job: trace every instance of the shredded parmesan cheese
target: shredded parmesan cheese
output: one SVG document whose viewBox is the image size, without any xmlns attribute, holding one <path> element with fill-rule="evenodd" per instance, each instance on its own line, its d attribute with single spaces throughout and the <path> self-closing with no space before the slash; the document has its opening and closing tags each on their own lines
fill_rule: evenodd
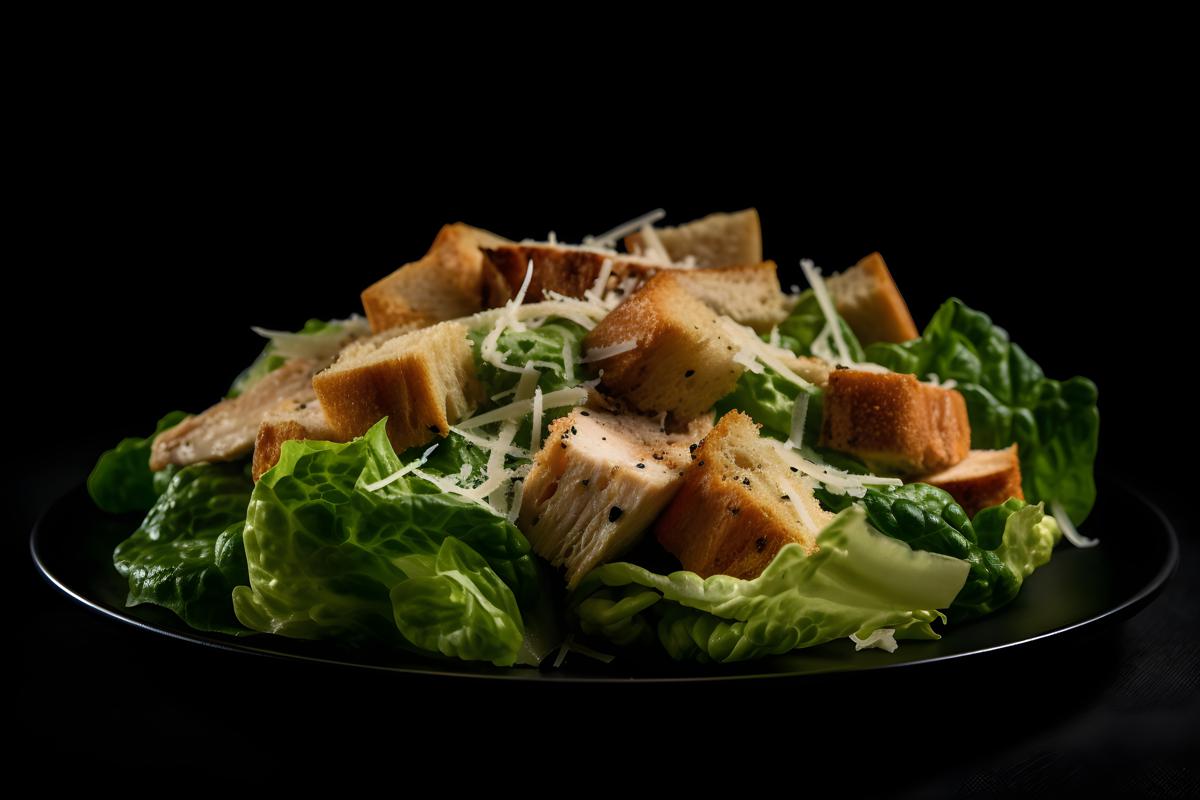
<svg viewBox="0 0 1200 800">
<path fill-rule="evenodd" d="M 1057 500 L 1051 500 L 1050 505 L 1051 514 L 1065 537 L 1077 548 L 1088 548 L 1095 547 L 1100 543 L 1098 539 L 1087 537 L 1081 534 L 1072 522 L 1063 505 Z"/>
<path fill-rule="evenodd" d="M 637 346 L 637 341 L 631 339 L 607 346 L 589 349 L 587 353 L 580 361 L 580 363 L 588 363 L 605 360 L 619 354 L 634 350 Z"/>
<path fill-rule="evenodd" d="M 872 632 L 862 639 L 855 634 L 851 634 L 849 638 L 854 642 L 856 652 L 872 648 L 882 649 L 893 654 L 899 646 L 894 637 L 895 629 L 881 628 Z"/>
<path fill-rule="evenodd" d="M 543 396 L 540 387 L 536 387 L 532 401 L 532 421 L 530 450 L 535 453 L 540 449 L 541 443 L 541 433 L 543 414 Z"/>
<path fill-rule="evenodd" d="M 810 396 L 807 392 L 801 391 L 796 398 L 793 408 L 788 446 L 797 449 L 801 446 L 802 442 Z"/>
<path fill-rule="evenodd" d="M 585 236 L 583 240 L 584 244 L 590 246 L 611 247 L 619 240 L 631 233 L 660 220 L 666 216 L 665 210 L 660 208 L 651 211 L 639 217 L 622 224 L 598 236 Z"/>
<path fill-rule="evenodd" d="M 395 472 L 378 481 L 368 484 L 364 488 L 368 491 L 375 491 L 392 483 L 408 473 L 416 471 L 416 469 L 426 463 L 430 454 L 439 446 L 440 442 L 436 442 L 422 453 L 422 455 L 416 460 L 402 467 Z"/>
</svg>

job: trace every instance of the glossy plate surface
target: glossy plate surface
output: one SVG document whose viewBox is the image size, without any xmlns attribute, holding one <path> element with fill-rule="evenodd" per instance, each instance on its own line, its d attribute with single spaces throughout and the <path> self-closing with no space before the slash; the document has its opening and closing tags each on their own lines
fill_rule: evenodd
<svg viewBox="0 0 1200 800">
<path fill-rule="evenodd" d="M 1178 563 L 1178 543 L 1169 522 L 1148 500 L 1115 480 L 1100 480 L 1098 501 L 1082 532 L 1101 541 L 1100 546 L 1080 551 L 1064 541 L 1056 550 L 1051 563 L 1032 574 L 1013 603 L 991 616 L 944 630 L 942 640 L 930 642 L 905 641 L 893 655 L 877 650 L 857 652 L 847 639 L 777 657 L 733 665 L 687 665 L 622 653 L 608 665 L 572 652 L 560 668 L 552 668 L 553 653 L 540 668 L 501 669 L 487 665 L 416 656 L 406 652 L 352 649 L 329 642 L 308 642 L 267 635 L 237 637 L 194 631 L 168 610 L 148 605 L 125 607 L 127 585 L 112 566 L 112 549 L 138 526 L 138 516 L 111 516 L 95 508 L 82 485 L 49 507 L 31 534 L 31 551 L 39 570 L 58 588 L 95 611 L 152 632 L 206 646 L 289 659 L 302 659 L 391 671 L 479 678 L 558 681 L 633 680 L 712 680 L 878 670 L 968 657 L 977 658 L 1015 646 L 1033 648 L 1040 642 L 1121 621 L 1145 606 L 1161 589 Z"/>
</svg>

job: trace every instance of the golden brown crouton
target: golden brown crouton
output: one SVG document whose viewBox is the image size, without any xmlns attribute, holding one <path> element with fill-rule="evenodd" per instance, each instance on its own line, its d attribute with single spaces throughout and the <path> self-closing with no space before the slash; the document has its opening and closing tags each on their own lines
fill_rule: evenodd
<svg viewBox="0 0 1200 800">
<path fill-rule="evenodd" d="M 864 346 L 879 341 L 897 343 L 914 339 L 919 335 L 911 314 L 881 255 L 875 252 L 862 259 L 854 267 L 826 279 L 826 283 L 839 315 L 844 319 Z"/>
<path fill-rule="evenodd" d="M 471 346 L 464 325 L 456 322 L 445 322 L 383 341 L 357 343 L 345 349 L 334 364 L 313 378 L 313 387 L 332 428 L 345 440 L 361 435 L 382 418 L 388 416 L 388 435 L 397 451 L 430 441 L 435 435 L 447 436 L 449 425 L 472 411 L 481 398 L 482 390 L 476 378 Z"/>
<path fill-rule="evenodd" d="M 307 396 L 288 399 L 268 413 L 260 424 L 255 443 L 252 467 L 252 475 L 254 482 L 278 462 L 282 446 L 285 441 L 300 440 L 347 441 L 330 426 L 321 406 L 314 393 L 310 391 Z"/>
<path fill-rule="evenodd" d="M 919 475 L 944 469 L 961 461 L 969 453 L 970 431 L 965 402 L 957 391 L 921 383 L 912 375 L 837 369 L 830 374 L 824 396 L 821 446 L 855 455 L 877 472 L 902 475 Z"/>
<path fill-rule="evenodd" d="M 1011 497 L 1024 500 L 1017 446 L 1015 443 L 1008 448 L 1000 450 L 973 450 L 959 463 L 945 470 L 919 478 L 918 481 L 944 489 L 972 516 L 982 509 L 1003 503 Z"/>
<path fill-rule="evenodd" d="M 267 374 L 235 398 L 225 399 L 200 414 L 190 417 L 156 437 L 152 447 L 150 466 L 151 470 L 159 470 L 170 464 L 181 466 L 204 461 L 227 461 L 239 458 L 249 453 L 254 445 L 260 422 L 269 411 L 287 399 L 311 391 L 312 375 L 321 364 L 313 359 L 293 358 Z"/>
<path fill-rule="evenodd" d="M 593 365 L 603 371 L 601 386 L 605 391 L 622 397 L 643 412 L 670 412 L 677 420 L 688 420 L 710 409 L 716 401 L 732 391 L 744 368 L 734 360 L 738 347 L 725 331 L 712 311 L 682 287 L 673 273 L 659 272 L 603 319 L 584 339 L 585 352 L 636 341 L 635 348 L 598 361 Z"/>
<path fill-rule="evenodd" d="M 583 298 L 584 292 L 592 288 L 603 269 L 604 261 L 612 261 L 609 286 L 614 286 L 627 276 L 648 277 L 663 266 L 648 260 L 625 256 L 609 255 L 596 249 L 546 244 L 512 244 L 484 248 L 484 302 L 487 307 L 497 307 L 515 297 L 521 286 L 532 259 L 533 271 L 525 297 L 525 302 L 538 302 L 545 299 L 545 292 L 550 291 L 572 298 Z"/>
<path fill-rule="evenodd" d="M 749 416 L 733 410 L 723 417 L 694 452 L 692 468 L 685 473 L 683 484 L 655 526 L 658 542 L 681 561 L 683 568 L 705 577 L 720 573 L 746 579 L 757 577 L 786 543 L 799 543 L 809 555 L 817 550 L 816 535 L 834 516 L 821 508 L 809 485 L 794 473 L 770 441 L 759 436 L 758 427 Z"/>
<path fill-rule="evenodd" d="M 689 464 L 689 448 L 712 427 L 706 417 L 696 421 L 686 432 L 674 435 L 663 432 L 655 420 L 635 415 L 618 415 L 594 409 L 578 409 L 552 423 L 546 443 L 536 456 L 524 486 L 519 525 L 537 553 L 557 567 L 565 565 L 568 587 L 573 589 L 584 575 L 599 564 L 615 559 L 635 544 L 675 493 Z"/>
<path fill-rule="evenodd" d="M 361 297 L 363 306 L 373 331 L 378 332 L 400 325 L 414 323 L 429 325 L 436 322 L 464 317 L 479 311 L 482 306 L 482 247 L 499 245 L 508 241 L 489 232 L 460 223 L 443 226 L 426 256 L 418 261 L 407 264 L 363 291 Z"/>
<path fill-rule="evenodd" d="M 780 286 L 775 262 L 768 261 L 760 263 L 710 269 L 689 269 L 677 270 L 672 272 L 683 287 L 719 314 L 727 316 L 740 324 L 747 325 L 762 333 L 783 321 L 788 315 L 784 294 Z"/>
<path fill-rule="evenodd" d="M 720 267 L 754 264 L 762 261 L 762 240 L 759 216 L 754 208 L 732 213 L 715 213 L 677 227 L 654 228 L 654 232 L 672 260 L 679 262 L 692 255 L 698 267 Z M 642 234 L 638 232 L 625 237 L 626 248 L 632 253 L 646 250 L 647 245 Z"/>
</svg>

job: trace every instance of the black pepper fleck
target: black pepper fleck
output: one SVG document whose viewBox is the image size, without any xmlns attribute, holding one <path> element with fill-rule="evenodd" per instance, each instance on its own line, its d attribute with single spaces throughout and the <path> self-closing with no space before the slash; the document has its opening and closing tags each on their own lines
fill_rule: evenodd
<svg viewBox="0 0 1200 800">
<path fill-rule="evenodd" d="M 589 412 L 585 410 L 586 411 L 581 411 L 581 416 L 586 416 L 584 417 L 590 416 L 590 413 Z"/>
<path fill-rule="evenodd" d="M 611 506 L 608 517 L 609 522 L 616 522 L 622 515 L 623 511 L 620 507 L 616 506 Z"/>
<path fill-rule="evenodd" d="M 640 462 L 635 465 L 639 469 L 645 469 L 645 464 Z"/>
<path fill-rule="evenodd" d="M 799 471 L 798 468 L 794 467 L 790 467 L 790 470 L 793 472 L 797 472 Z"/>
<path fill-rule="evenodd" d="M 702 466 L 701 467 L 705 465 L 705 461 L 704 460 L 700 460 L 698 463 L 698 466 Z"/>
<path fill-rule="evenodd" d="M 740 513 L 740 509 L 736 507 L 729 507 L 729 511 L 732 515 L 736 516 Z"/>
<path fill-rule="evenodd" d="M 748 477 L 744 477 L 742 480 L 743 485 L 747 486 L 751 486 L 750 481 Z"/>
<path fill-rule="evenodd" d="M 696 370 L 690 369 L 685 372 L 684 377 L 687 378 L 694 376 Z"/>
<path fill-rule="evenodd" d="M 589 485 L 590 479 L 583 479 L 582 478 L 581 483 L 585 488 Z"/>
<path fill-rule="evenodd" d="M 790 496 L 786 494 L 780 496 L 780 500 L 782 501 L 786 501 L 790 500 Z"/>
<path fill-rule="evenodd" d="M 765 548 L 767 542 L 765 537 L 759 537 L 755 542 L 755 548 L 757 552 L 762 552 Z"/>
</svg>

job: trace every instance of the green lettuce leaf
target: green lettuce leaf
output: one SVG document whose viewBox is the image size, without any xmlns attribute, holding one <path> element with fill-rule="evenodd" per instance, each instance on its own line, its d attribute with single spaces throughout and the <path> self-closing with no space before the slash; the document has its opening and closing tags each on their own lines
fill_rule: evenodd
<svg viewBox="0 0 1200 800">
<path fill-rule="evenodd" d="M 856 634 L 863 637 L 880 628 L 895 628 L 897 638 L 939 638 L 931 626 L 962 588 L 969 566 L 959 559 L 914 550 L 904 543 L 870 529 L 862 508 L 853 505 L 840 513 L 818 536 L 819 551 L 808 557 L 799 545 L 787 544 L 757 579 L 745 580 L 717 574 L 706 579 L 685 570 L 661 576 L 629 562 L 608 563 L 589 573 L 572 596 L 572 608 L 584 632 L 603 636 L 620 645 L 647 641 L 654 636 L 674 659 L 725 662 L 749 659 L 815 645 Z"/>
<path fill-rule="evenodd" d="M 953 297 L 938 310 L 920 338 L 901 344 L 876 343 L 867 348 L 866 358 L 898 372 L 955 380 L 966 401 L 971 427 L 972 448 L 997 449 L 1018 443 L 1024 493 L 1029 503 L 1060 501 L 1073 521 L 1081 525 L 1096 500 L 1093 467 L 1097 449 L 1099 421 L 1096 385 L 1081 376 L 1061 382 L 1046 378 L 1040 367 L 985 314 L 970 309 Z"/>
<path fill-rule="evenodd" d="M 765 367 L 761 373 L 754 373 L 748 370 L 742 373 L 733 391 L 717 402 L 715 408 L 718 419 L 730 410 L 738 410 L 749 415 L 756 422 L 762 425 L 761 433 L 784 442 L 790 438 L 791 422 L 796 400 L 802 391 L 809 395 L 804 428 L 804 443 L 810 444 L 818 441 L 822 417 L 822 391 L 814 386 L 803 389 L 777 373 L 769 367 Z"/>
<path fill-rule="evenodd" d="M 1031 506 L 1013 497 L 1003 504 L 980 511 L 972 521 L 948 493 L 937 487 L 915 483 L 899 487 L 885 486 L 868 488 L 865 496 L 857 501 L 845 495 L 836 495 L 823 488 L 817 490 L 818 497 L 825 508 L 837 511 L 857 502 L 862 505 L 872 526 L 881 532 L 905 542 L 914 549 L 946 555 L 969 562 L 970 568 L 965 584 L 946 613 L 952 624 L 983 616 L 1004 606 L 1016 597 L 1026 576 L 1049 559 L 1051 550 L 1059 535 L 1056 524 L 1042 513 L 1042 506 Z M 1047 549 L 1047 531 L 1052 535 Z M 1023 510 L 1028 507 L 1035 508 L 1036 512 Z M 1020 562 L 1020 570 L 1012 565 Z"/>
<path fill-rule="evenodd" d="M 87 479 L 88 492 L 98 507 L 111 513 L 144 512 L 149 510 L 166 487 L 166 481 L 161 479 L 156 482 L 155 475 L 150 469 L 149 462 L 153 442 L 158 435 L 187 418 L 188 414 L 181 411 L 173 411 L 160 419 L 153 434 L 145 438 L 125 438 L 113 449 L 103 453 Z M 171 469 L 167 476 L 167 480 L 176 471 Z"/>
<path fill-rule="evenodd" d="M 814 293 L 811 289 L 800 294 L 791 312 L 778 327 L 780 338 L 780 345 L 790 350 L 797 355 L 814 355 L 811 347 L 826 325 L 826 320 Z M 864 351 L 849 325 L 839 315 L 838 320 L 849 354 L 854 361 L 859 362 L 864 360 Z"/>
<path fill-rule="evenodd" d="M 114 566 L 129 582 L 128 606 L 150 603 L 171 609 L 193 628 L 239 635 L 249 633 L 235 618 L 231 598 L 232 587 L 248 580 L 241 530 L 253 485 L 242 464 L 196 464 L 178 470 L 137 531 L 114 550 Z"/>
<path fill-rule="evenodd" d="M 256 359 L 237 376 L 227 392 L 226 398 L 237 397 L 269 373 L 282 366 L 287 361 L 286 357 L 276 354 L 273 342 L 268 342 Z M 331 329 L 341 330 L 341 326 L 327 321 L 316 319 L 309 319 L 297 333 L 302 334 L 312 334 Z"/>
<path fill-rule="evenodd" d="M 402 465 L 386 436 L 384 420 L 361 437 L 346 444 L 309 441 L 284 443 L 279 463 L 258 481 L 250 501 L 244 535 L 249 572 L 248 585 L 235 588 L 233 598 L 237 618 L 249 628 L 300 638 L 335 638 L 350 641 L 379 641 L 504 665 L 516 662 L 525 630 L 518 608 L 537 605 L 538 569 L 527 540 L 510 522 L 474 502 L 441 491 L 426 481 L 408 475 L 372 492 L 365 487 L 395 472 Z"/>
</svg>

